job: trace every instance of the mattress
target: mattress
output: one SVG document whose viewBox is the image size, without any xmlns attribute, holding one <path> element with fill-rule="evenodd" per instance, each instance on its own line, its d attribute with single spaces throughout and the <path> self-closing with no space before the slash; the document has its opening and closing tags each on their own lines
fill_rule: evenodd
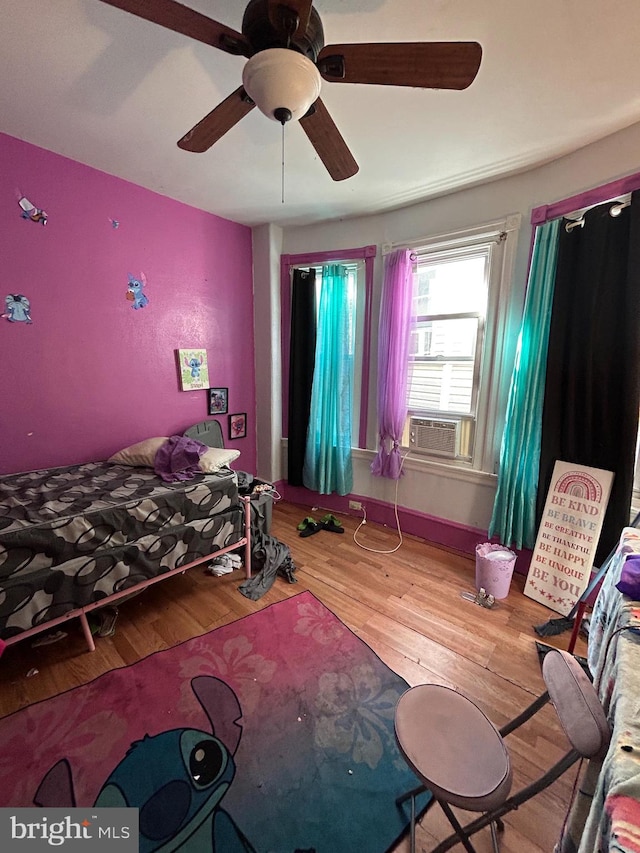
<svg viewBox="0 0 640 853">
<path fill-rule="evenodd" d="M 101 462 L 10 475 L 0 479 L 0 638 L 4 639 L 175 568 L 191 563 L 241 539 L 244 534 L 244 516 L 238 500 L 236 474 L 226 468 L 215 474 L 203 474 L 184 482 L 165 483 L 150 468 L 137 468 Z"/>
</svg>

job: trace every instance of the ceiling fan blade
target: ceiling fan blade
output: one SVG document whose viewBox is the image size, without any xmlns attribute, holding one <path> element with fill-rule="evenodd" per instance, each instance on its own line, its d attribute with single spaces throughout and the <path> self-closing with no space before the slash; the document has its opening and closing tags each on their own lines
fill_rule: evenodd
<svg viewBox="0 0 640 853">
<path fill-rule="evenodd" d="M 318 99 L 309 112 L 299 122 L 333 180 L 341 181 L 353 176 L 359 171 L 359 167 L 348 148 L 343 138 L 322 101 Z"/>
<path fill-rule="evenodd" d="M 295 30 L 291 33 L 291 37 L 303 35 L 307 29 L 311 12 L 312 4 L 312 0 L 269 0 L 268 13 L 270 22 L 276 31 L 280 31 L 287 20 L 287 16 L 293 11 L 298 18 L 298 24 Z"/>
<path fill-rule="evenodd" d="M 325 46 L 319 54 L 317 64 L 323 78 L 330 82 L 358 83 L 444 89 L 465 89 L 472 83 L 477 74 L 482 56 L 482 46 L 476 42 L 429 42 L 425 43 L 389 43 L 343 44 Z"/>
<path fill-rule="evenodd" d="M 147 20 L 230 53 L 250 57 L 254 52 L 249 42 L 244 35 L 203 15 L 196 11 L 173 0 L 101 0 L 106 4 L 123 10 Z"/>
<path fill-rule="evenodd" d="M 177 143 L 179 147 L 190 152 L 201 153 L 207 150 L 254 108 L 255 104 L 247 98 L 243 88 L 239 87 L 196 125 Z"/>
</svg>

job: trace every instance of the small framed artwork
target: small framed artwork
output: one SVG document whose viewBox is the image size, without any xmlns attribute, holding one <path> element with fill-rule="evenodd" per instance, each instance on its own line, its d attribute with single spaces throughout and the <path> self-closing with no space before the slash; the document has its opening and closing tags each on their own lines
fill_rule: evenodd
<svg viewBox="0 0 640 853">
<path fill-rule="evenodd" d="M 228 412 L 228 388 L 209 388 L 209 415 L 213 415 L 224 414 Z"/>
<path fill-rule="evenodd" d="M 229 430 L 229 439 L 238 439 L 246 437 L 246 413 L 240 413 L 236 414 L 230 414 L 228 418 Z"/>
<path fill-rule="evenodd" d="M 207 388 L 210 386 L 209 379 L 206 349 L 180 349 L 176 351 L 181 383 L 181 389 L 184 391 L 189 391 Z"/>
</svg>

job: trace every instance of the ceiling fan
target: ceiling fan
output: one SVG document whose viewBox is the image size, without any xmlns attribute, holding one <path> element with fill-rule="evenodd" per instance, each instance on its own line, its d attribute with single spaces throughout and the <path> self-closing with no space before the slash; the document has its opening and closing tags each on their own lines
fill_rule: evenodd
<svg viewBox="0 0 640 853">
<path fill-rule="evenodd" d="M 483 50 L 477 42 L 424 42 L 341 44 L 325 45 L 321 18 L 310 0 L 249 0 L 243 15 L 242 32 L 238 32 L 174 0 L 101 0 L 106 3 L 232 54 L 247 57 L 242 84 L 178 141 L 179 148 L 194 152 L 205 152 L 256 106 L 270 118 L 283 124 L 292 119 L 297 119 L 332 178 L 338 182 L 355 175 L 359 167 L 320 97 L 321 82 L 373 84 L 435 89 L 466 89 L 477 76 Z"/>
</svg>

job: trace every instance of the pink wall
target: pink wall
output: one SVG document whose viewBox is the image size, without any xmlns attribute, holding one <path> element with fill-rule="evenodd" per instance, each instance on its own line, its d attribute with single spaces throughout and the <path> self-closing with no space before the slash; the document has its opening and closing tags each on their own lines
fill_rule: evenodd
<svg viewBox="0 0 640 853">
<path fill-rule="evenodd" d="M 188 426 L 208 418 L 207 391 L 180 391 L 175 356 L 176 348 L 205 347 L 208 352 L 210 385 L 229 388 L 229 412 L 247 412 L 247 438 L 228 442 L 227 415 L 220 416 L 226 443 L 242 451 L 235 467 L 252 472 L 256 468 L 251 229 L 208 214 L 0 133 L 0 313 L 4 312 L 7 294 L 23 293 L 31 302 L 32 325 L 0 319 L 0 473 L 103 459 L 122 447 L 147 437 L 182 433 Z M 146 275 L 149 305 L 135 311 L 126 296 L 129 275 Z M 20 194 L 49 214 L 46 226 L 21 218 Z"/>
</svg>

